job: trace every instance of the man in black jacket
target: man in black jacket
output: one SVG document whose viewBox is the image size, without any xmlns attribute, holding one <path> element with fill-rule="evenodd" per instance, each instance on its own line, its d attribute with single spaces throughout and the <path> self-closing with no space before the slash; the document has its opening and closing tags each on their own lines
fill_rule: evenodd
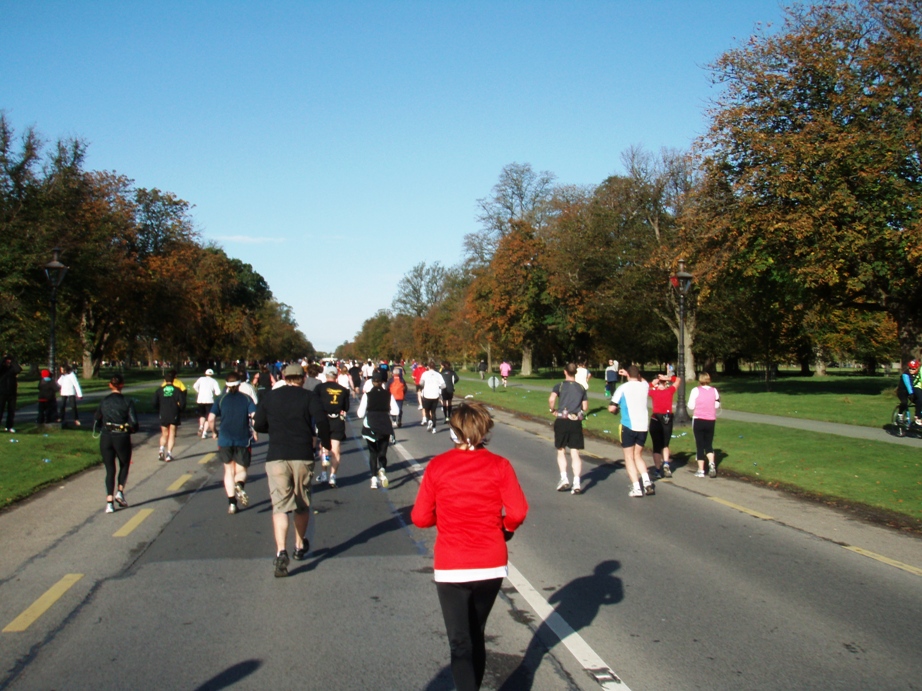
<svg viewBox="0 0 922 691">
<path fill-rule="evenodd" d="M 303 389 L 304 373 L 299 364 L 287 365 L 283 372 L 286 385 L 271 391 L 260 400 L 255 412 L 254 431 L 270 434 L 266 461 L 266 470 L 273 510 L 273 525 L 277 551 L 274 565 L 276 577 L 288 576 L 289 556 L 286 548 L 289 523 L 288 513 L 292 512 L 295 529 L 295 548 L 292 556 L 296 560 L 303 560 L 310 549 L 305 537 L 309 526 L 310 515 L 311 483 L 314 467 L 314 422 L 324 448 L 330 448 L 330 428 L 319 398 L 315 392 Z"/>
<path fill-rule="evenodd" d="M 18 385 L 17 377 L 22 372 L 22 368 L 11 354 L 5 354 L 0 365 L 0 418 L 6 408 L 7 420 L 4 432 L 15 433 L 15 416 Z"/>
</svg>

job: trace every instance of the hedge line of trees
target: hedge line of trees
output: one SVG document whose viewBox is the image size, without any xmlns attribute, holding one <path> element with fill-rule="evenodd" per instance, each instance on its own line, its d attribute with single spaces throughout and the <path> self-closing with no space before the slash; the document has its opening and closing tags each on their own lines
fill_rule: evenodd
<svg viewBox="0 0 922 691">
<path fill-rule="evenodd" d="M 788 8 L 784 26 L 775 34 L 761 33 L 721 56 L 710 68 L 721 93 L 712 106 L 710 130 L 687 152 L 664 150 L 656 155 L 637 146 L 622 154 L 623 172 L 588 188 L 556 184 L 554 175 L 521 163 L 506 166 L 490 196 L 480 200 L 480 230 L 466 237 L 464 260 L 454 267 L 418 264 L 401 281 L 391 309 L 369 317 L 353 342 L 340 347 L 342 355 L 402 358 L 437 355 L 465 361 L 483 357 L 521 357 L 523 369 L 579 356 L 599 364 L 613 354 L 623 361 L 674 361 L 678 330 L 677 294 L 669 281 L 684 258 L 695 277 L 686 324 L 687 376 L 722 361 L 727 371 L 737 370 L 741 361 L 757 362 L 769 373 L 781 362 L 797 362 L 822 374 L 832 360 L 859 360 L 869 365 L 919 355 L 922 321 L 922 7 L 916 0 L 864 0 Z"/>
<path fill-rule="evenodd" d="M 83 363 L 84 376 L 97 376 L 103 360 L 150 361 L 156 358 L 175 362 L 275 358 L 314 353 L 312 345 L 297 328 L 289 307 L 275 300 L 265 280 L 248 264 L 228 256 L 221 248 L 201 241 L 190 215 L 190 204 L 165 191 L 136 187 L 129 178 L 114 172 L 84 170 L 86 145 L 78 140 L 60 140 L 48 152 L 33 128 L 17 137 L 4 114 L 0 115 L 0 348 L 15 353 L 22 362 L 41 363 L 47 355 L 51 296 L 43 269 L 56 247 L 61 249 L 61 261 L 70 268 L 57 292 L 57 360 Z"/>
</svg>

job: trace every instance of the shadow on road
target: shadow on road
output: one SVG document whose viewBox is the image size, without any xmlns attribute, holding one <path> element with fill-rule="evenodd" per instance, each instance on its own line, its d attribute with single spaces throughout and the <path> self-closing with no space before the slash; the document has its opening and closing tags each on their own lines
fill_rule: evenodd
<svg viewBox="0 0 922 691">
<path fill-rule="evenodd" d="M 230 667 L 207 681 L 194 691 L 218 691 L 232 686 L 252 674 L 262 666 L 262 661 L 258 660 L 246 660 Z"/>
</svg>

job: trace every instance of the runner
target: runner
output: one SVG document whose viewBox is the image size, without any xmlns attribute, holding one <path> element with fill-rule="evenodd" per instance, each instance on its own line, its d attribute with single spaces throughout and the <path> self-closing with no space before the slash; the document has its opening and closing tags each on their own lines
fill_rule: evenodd
<svg viewBox="0 0 922 691">
<path fill-rule="evenodd" d="M 250 501 L 245 490 L 247 472 L 251 461 L 252 419 L 255 414 L 256 407 L 251 398 L 240 390 L 240 378 L 238 372 L 230 371 L 226 378 L 226 392 L 215 401 L 207 418 L 207 425 L 213 433 L 217 417 L 222 419 L 217 439 L 219 449 L 218 458 L 224 465 L 224 485 L 228 502 L 227 513 L 232 515 L 238 513 L 238 506 L 246 507 Z"/>
<path fill-rule="evenodd" d="M 423 407 L 422 388 L 421 381 L 423 374 L 427 371 L 427 367 L 419 363 L 415 368 L 412 369 L 412 375 L 415 385 L 419 411 L 421 411 L 421 424 L 424 424 L 427 419 L 427 414 Z"/>
<path fill-rule="evenodd" d="M 355 361 L 352 361 L 348 371 L 352 381 L 352 392 L 356 399 L 361 398 L 362 376 L 362 370 Z"/>
<path fill-rule="evenodd" d="M 653 448 L 653 458 L 657 477 L 672 477 L 669 444 L 671 439 L 673 427 L 673 402 L 677 390 L 675 385 L 676 377 L 660 374 L 650 383 L 649 396 L 652 400 L 652 414 L 649 425 L 649 430 Z"/>
<path fill-rule="evenodd" d="M 459 381 L 458 375 L 452 370 L 450 361 L 442 361 L 441 366 L 441 374 L 444 380 L 444 387 L 442 390 L 442 405 L 445 424 L 449 424 L 452 408 L 455 384 Z"/>
<path fill-rule="evenodd" d="M 346 432 L 345 419 L 350 407 L 350 387 L 341 385 L 336 381 L 337 373 L 335 367 L 327 367 L 325 371 L 326 381 L 316 388 L 316 392 L 326 415 L 330 431 L 330 444 L 322 450 L 323 456 L 322 471 L 318 479 L 319 483 L 329 482 L 330 487 L 337 488 L 336 475 L 341 459 L 341 442 L 346 439 Z"/>
<path fill-rule="evenodd" d="M 649 427 L 649 419 L 647 409 L 649 386 L 642 378 L 637 365 L 630 365 L 627 370 L 621 369 L 618 374 L 628 377 L 628 381 L 620 386 L 612 397 L 608 410 L 614 414 L 621 413 L 621 444 L 623 449 L 625 466 L 632 484 L 629 497 L 655 496 L 655 487 L 649 475 L 642 453 Z"/>
<path fill-rule="evenodd" d="M 445 380 L 441 374 L 437 371 L 435 361 L 430 361 L 426 370 L 421 376 L 420 383 L 423 409 L 427 423 L 427 429 L 436 434 L 436 425 L 437 419 L 436 412 L 442 392 L 446 385 Z"/>
<path fill-rule="evenodd" d="M 177 429 L 181 422 L 181 414 L 185 407 L 186 400 L 184 391 L 174 384 L 174 375 L 172 370 L 165 374 L 163 383 L 155 392 L 152 402 L 152 406 L 158 413 L 161 430 L 159 449 L 159 461 L 169 462 L 173 460 L 172 452 L 174 447 Z"/>
<path fill-rule="evenodd" d="M 94 419 L 100 430 L 100 451 L 106 472 L 105 483 L 107 495 L 105 513 L 114 513 L 116 504 L 125 509 L 128 505 L 124 493 L 131 462 L 131 433 L 139 430 L 138 418 L 132 400 L 124 397 L 121 393 L 124 383 L 123 377 L 117 373 L 109 381 L 110 394 L 102 400 L 94 414 Z M 117 457 L 119 466 L 116 491 L 115 461 Z"/>
<path fill-rule="evenodd" d="M 586 390 L 574 380 L 577 367 L 575 363 L 569 362 L 564 369 L 565 381 L 557 383 L 553 388 L 548 400 L 549 410 L 556 418 L 554 423 L 555 447 L 557 451 L 557 462 L 560 473 L 560 479 L 556 488 L 559 492 L 570 490 L 572 495 L 582 494 L 581 481 L 581 458 L 578 450 L 584 449 L 584 438 L 582 428 L 582 421 L 588 408 L 588 396 Z M 566 452 L 567 447 L 570 451 L 573 479 L 572 486 L 567 475 Z"/>
<path fill-rule="evenodd" d="M 266 473 L 272 501 L 272 515 L 276 554 L 273 564 L 275 578 L 288 576 L 289 557 L 287 550 L 288 514 L 293 513 L 295 547 L 292 555 L 295 560 L 303 560 L 309 551 L 309 544 L 306 539 L 311 513 L 311 480 L 315 463 L 313 459 L 314 433 L 313 420 L 317 420 L 322 444 L 329 447 L 329 426 L 317 395 L 303 388 L 304 372 L 299 364 L 290 364 L 284 368 L 283 373 L 286 385 L 271 391 L 256 408 L 254 430 L 270 434 L 266 463 Z"/>
<path fill-rule="evenodd" d="M 393 431 L 391 416 L 397 415 L 399 411 L 395 400 L 388 390 L 384 388 L 383 372 L 375 371 L 372 375 L 372 388 L 364 393 L 357 411 L 357 417 L 363 420 L 362 435 L 366 441 L 369 453 L 369 464 L 371 472 L 370 489 L 377 489 L 379 485 L 383 488 L 387 488 L 389 483 L 386 473 L 388 444 Z"/>
<path fill-rule="evenodd" d="M 412 522 L 420 528 L 437 527 L 434 554 L 434 577 L 450 648 L 452 674 L 456 688 L 462 691 L 481 688 L 486 666 L 485 631 L 487 620 L 508 569 L 508 554 L 506 544 L 526 518 L 528 504 L 512 466 L 508 460 L 487 450 L 485 446 L 493 421 L 483 404 L 463 402 L 451 416 L 450 429 L 455 448 L 434 458 L 427 464 L 411 514 Z"/>
<path fill-rule="evenodd" d="M 504 388 L 507 386 L 508 377 L 509 377 L 512 371 L 512 366 L 507 360 L 503 360 L 502 364 L 500 366 L 500 372 L 502 379 L 502 384 Z"/>
<path fill-rule="evenodd" d="M 203 376 L 193 384 L 193 389 L 197 395 L 197 403 L 199 419 L 199 433 L 203 439 L 207 437 L 208 431 L 206 427 L 208 420 L 208 416 L 215 401 L 215 397 L 221 395 L 221 389 L 219 384 L 213 378 L 214 372 L 211 368 L 207 368 Z"/>
<path fill-rule="evenodd" d="M 717 410 L 720 408 L 720 398 L 718 390 L 710 386 L 711 377 L 706 371 L 699 375 L 699 386 L 694 388 L 690 395 L 687 407 L 693 411 L 693 429 L 696 445 L 696 459 L 699 467 L 694 477 L 701 478 L 705 477 L 704 467 L 706 458 L 709 467 L 708 476 L 714 478 L 717 474 L 713 442 Z"/>
<path fill-rule="evenodd" d="M 398 409 L 398 413 L 394 421 L 396 428 L 402 428 L 402 412 L 404 402 L 408 388 L 403 375 L 403 368 L 398 366 L 394 368 L 393 375 L 388 383 L 387 387 L 396 402 Z"/>
</svg>

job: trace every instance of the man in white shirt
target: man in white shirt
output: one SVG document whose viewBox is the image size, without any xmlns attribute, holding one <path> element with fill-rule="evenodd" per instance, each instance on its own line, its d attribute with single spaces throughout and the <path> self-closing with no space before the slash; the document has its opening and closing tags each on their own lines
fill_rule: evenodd
<svg viewBox="0 0 922 691">
<path fill-rule="evenodd" d="M 214 403 L 215 397 L 221 395 L 221 388 L 217 381 L 213 379 L 214 371 L 209 368 L 205 372 L 193 385 L 193 389 L 197 395 L 197 404 L 200 424 L 199 425 L 199 432 L 203 439 L 207 437 L 208 430 L 206 425 L 208 416 Z"/>
<path fill-rule="evenodd" d="M 438 370 L 435 361 L 430 361 L 428 368 L 422 375 L 420 379 L 420 384 L 423 408 L 424 414 L 427 421 L 427 427 L 434 435 L 436 432 L 436 412 L 441 396 L 442 389 L 445 388 L 445 381 L 442 375 Z"/>
<path fill-rule="evenodd" d="M 70 402 L 73 410 L 74 418 L 74 424 L 79 427 L 81 423 L 78 418 L 77 404 L 77 400 L 82 398 L 82 391 L 76 374 L 70 365 L 66 365 L 62 368 L 63 372 L 57 381 L 60 389 L 61 399 L 59 415 L 60 422 L 62 426 L 65 424 L 65 415 L 68 402 Z"/>
</svg>

